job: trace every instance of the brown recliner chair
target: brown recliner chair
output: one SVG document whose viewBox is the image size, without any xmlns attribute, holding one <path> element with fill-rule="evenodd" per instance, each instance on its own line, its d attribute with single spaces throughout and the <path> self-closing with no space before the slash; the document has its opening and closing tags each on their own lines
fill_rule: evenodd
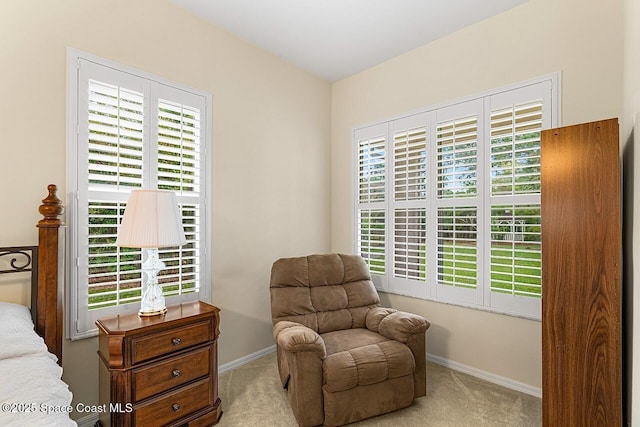
<svg viewBox="0 0 640 427">
<path fill-rule="evenodd" d="M 287 389 L 291 407 L 300 426 L 338 426 L 389 412 L 409 406 L 415 398 L 426 395 L 426 365 L 425 332 L 430 325 L 423 317 L 379 306 L 380 300 L 372 282 L 367 265 L 359 255 L 324 254 L 277 260 L 272 266 L 270 288 L 273 329 L 277 345 L 278 368 L 283 386 Z"/>
</svg>

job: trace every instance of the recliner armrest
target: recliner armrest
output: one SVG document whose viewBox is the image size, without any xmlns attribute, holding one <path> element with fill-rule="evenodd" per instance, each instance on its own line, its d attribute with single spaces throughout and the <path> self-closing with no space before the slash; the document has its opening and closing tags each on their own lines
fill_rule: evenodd
<svg viewBox="0 0 640 427">
<path fill-rule="evenodd" d="M 295 353 L 308 351 L 317 353 L 323 360 L 326 355 L 326 349 L 324 341 L 320 335 L 313 330 L 299 323 L 287 321 L 279 321 L 273 328 L 274 337 L 278 346 L 287 351 Z"/>
<path fill-rule="evenodd" d="M 417 315 L 396 310 L 389 308 L 377 307 L 372 309 L 367 313 L 366 320 L 366 325 L 367 329 L 377 332 L 386 337 L 398 341 L 402 343 L 406 343 L 410 336 L 417 333 L 423 333 L 429 328 L 430 324 L 424 317 Z"/>
</svg>

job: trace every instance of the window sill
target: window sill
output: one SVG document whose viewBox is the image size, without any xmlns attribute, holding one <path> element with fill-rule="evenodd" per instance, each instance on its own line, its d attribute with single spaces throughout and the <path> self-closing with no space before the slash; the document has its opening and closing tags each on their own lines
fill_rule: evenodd
<svg viewBox="0 0 640 427">
<path fill-rule="evenodd" d="M 471 304 L 467 304 L 448 300 L 438 299 L 426 297 L 420 297 L 406 293 L 376 287 L 376 291 L 383 293 L 397 295 L 420 300 L 466 308 L 501 315 L 533 321 L 541 322 L 541 316 L 532 316 L 510 312 L 503 310 Z"/>
</svg>

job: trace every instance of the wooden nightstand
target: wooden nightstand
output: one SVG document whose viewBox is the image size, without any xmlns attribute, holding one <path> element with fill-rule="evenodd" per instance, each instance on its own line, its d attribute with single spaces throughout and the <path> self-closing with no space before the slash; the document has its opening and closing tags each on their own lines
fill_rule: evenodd
<svg viewBox="0 0 640 427">
<path fill-rule="evenodd" d="M 192 302 L 167 307 L 168 311 L 163 316 L 143 317 L 133 314 L 103 318 L 96 321 L 99 330 L 100 384 L 101 421 L 104 426 L 206 426 L 216 424 L 222 414 L 221 402 L 218 396 L 217 367 L 217 338 L 219 334 L 219 309 L 203 302 Z"/>
</svg>

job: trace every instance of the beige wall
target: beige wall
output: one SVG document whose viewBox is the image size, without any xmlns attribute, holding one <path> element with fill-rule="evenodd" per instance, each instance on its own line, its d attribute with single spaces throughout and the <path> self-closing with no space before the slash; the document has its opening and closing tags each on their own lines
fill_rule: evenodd
<svg viewBox="0 0 640 427">
<path fill-rule="evenodd" d="M 507 12 L 479 23 L 334 84 L 332 88 L 332 251 L 352 251 L 352 151 L 350 135 L 354 127 L 374 121 L 558 71 L 562 71 L 562 125 L 572 124 L 619 116 L 622 112 L 622 3 L 599 0 L 532 0 Z M 388 301 L 395 307 L 423 314 L 431 321 L 432 327 L 428 333 L 428 350 L 431 354 L 536 387 L 541 387 L 541 328 L 538 322 L 388 294 Z"/>
<path fill-rule="evenodd" d="M 219 362 L 223 364 L 272 345 L 268 283 L 271 263 L 278 257 L 330 250 L 330 85 L 198 19 L 164 0 L 3 0 L 0 13 L 0 84 L 1 174 L 0 198 L 3 202 L 3 221 L 0 225 L 1 245 L 36 244 L 37 207 L 49 183 L 58 183 L 64 198 L 66 174 L 65 153 L 66 46 L 72 47 L 212 93 L 213 97 L 212 245 L 212 301 L 222 309 Z M 93 404 L 97 399 L 97 347 L 95 338 L 64 344 L 65 377 L 79 403 Z M 0 286 L 0 300 L 28 299 L 19 290 Z"/>
<path fill-rule="evenodd" d="M 640 266 L 640 228 L 640 207 L 635 207 L 635 202 L 640 199 L 640 172 L 635 165 L 640 165 L 640 100 L 640 25 L 640 3 L 636 0 L 623 0 L 624 53 L 623 62 L 623 117 L 621 129 L 621 136 L 623 147 L 625 218 L 624 216 L 625 244 L 624 268 L 625 272 L 625 293 L 623 298 L 626 308 L 626 322 L 624 339 L 628 342 L 626 355 L 630 372 L 627 372 L 627 416 L 631 426 L 640 427 L 640 273 L 635 272 L 636 266 Z"/>
</svg>

